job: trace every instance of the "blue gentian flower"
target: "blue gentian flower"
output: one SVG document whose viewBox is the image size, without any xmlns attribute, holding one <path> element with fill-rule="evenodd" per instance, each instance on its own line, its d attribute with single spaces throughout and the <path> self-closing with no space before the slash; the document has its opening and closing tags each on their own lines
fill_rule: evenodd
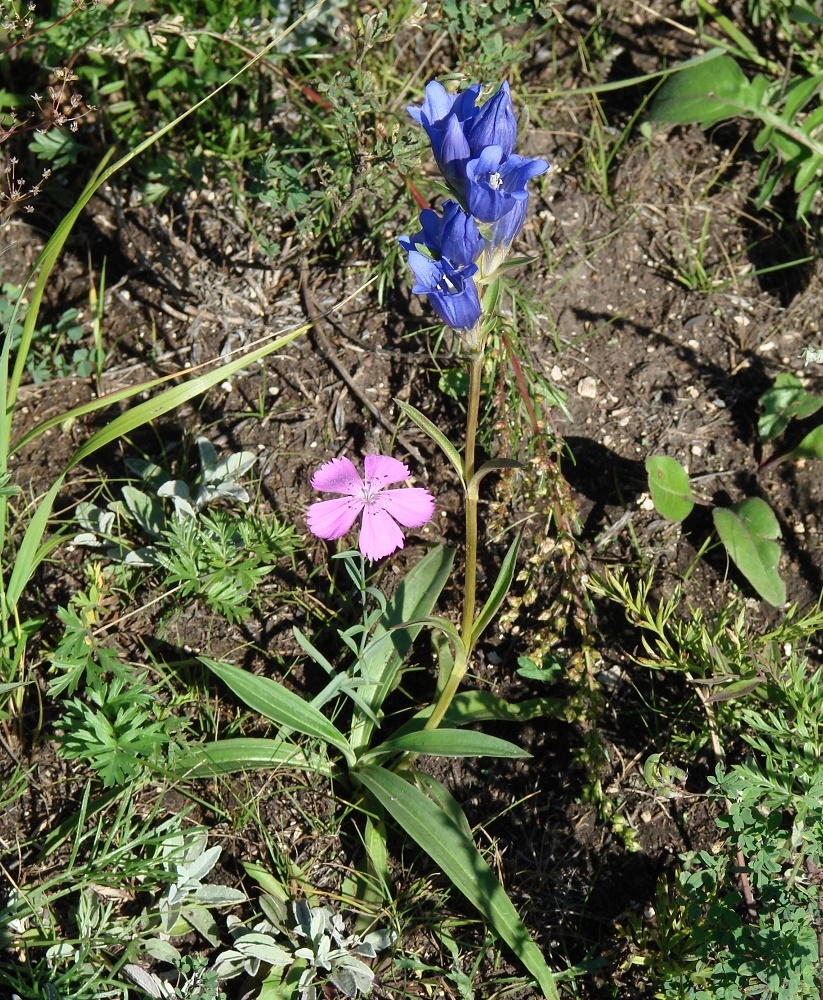
<svg viewBox="0 0 823 1000">
<path fill-rule="evenodd" d="M 472 329 L 480 318 L 481 310 L 477 288 L 473 279 L 478 270 L 475 261 L 484 248 L 484 242 L 473 219 L 455 201 L 446 201 L 442 218 L 428 208 L 420 213 L 421 231 L 414 237 L 403 236 L 398 240 L 408 254 L 408 262 L 417 280 L 411 292 L 427 295 L 438 316 L 448 325 L 456 329 Z"/>
<path fill-rule="evenodd" d="M 501 159 L 505 159 L 513 153 L 517 127 L 511 100 L 508 81 L 504 81 L 494 96 L 484 103 L 474 116 L 467 119 L 464 130 L 473 157 L 477 157 L 487 146 L 494 145 L 501 147 L 502 153 Z"/>
<path fill-rule="evenodd" d="M 466 134 L 466 127 L 480 112 L 474 105 L 481 89 L 476 83 L 460 94 L 452 95 L 437 81 L 431 81 L 426 86 L 426 95 L 422 106 L 410 106 L 406 108 L 410 116 L 424 128 L 432 144 L 432 150 L 441 173 L 457 194 L 461 188 L 465 174 L 465 163 L 473 156 Z"/>
<path fill-rule="evenodd" d="M 548 163 L 544 160 L 519 156 L 515 154 L 505 155 L 501 145 L 489 145 L 482 150 L 478 157 L 466 163 L 466 202 L 468 210 L 479 222 L 490 223 L 496 222 L 509 212 L 517 201 L 526 201 L 529 196 L 525 186 L 531 178 L 548 170 Z"/>
</svg>

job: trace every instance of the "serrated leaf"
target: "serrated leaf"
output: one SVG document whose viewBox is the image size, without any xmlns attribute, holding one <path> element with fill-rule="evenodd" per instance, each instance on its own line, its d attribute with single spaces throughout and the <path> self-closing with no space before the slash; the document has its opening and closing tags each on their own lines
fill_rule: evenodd
<svg viewBox="0 0 823 1000">
<path fill-rule="evenodd" d="M 781 549 L 775 540 L 781 535 L 779 525 L 771 508 L 761 498 L 750 498 L 730 508 L 715 508 L 712 513 L 716 530 L 731 559 L 761 597 L 774 606 L 782 606 L 787 598 L 785 584 L 777 572 Z"/>
<path fill-rule="evenodd" d="M 676 459 L 666 456 L 655 456 L 647 459 L 645 463 L 651 496 L 656 510 L 666 519 L 677 522 L 683 521 L 694 507 L 694 499 L 689 482 L 688 474 Z"/>
</svg>

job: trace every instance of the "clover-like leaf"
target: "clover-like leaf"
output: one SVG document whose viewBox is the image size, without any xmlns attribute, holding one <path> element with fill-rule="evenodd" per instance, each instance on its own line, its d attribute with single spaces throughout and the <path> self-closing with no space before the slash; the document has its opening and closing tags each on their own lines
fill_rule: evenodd
<svg viewBox="0 0 823 1000">
<path fill-rule="evenodd" d="M 750 498 L 729 508 L 717 508 L 713 510 L 714 524 L 719 536 L 731 559 L 761 597 L 774 606 L 784 605 L 786 598 L 786 587 L 778 572 L 780 548 L 775 539 L 781 535 L 779 524 L 773 512 L 766 502 L 759 498 Z"/>
<path fill-rule="evenodd" d="M 683 521 L 694 507 L 694 497 L 692 493 L 687 472 L 676 459 L 666 456 L 654 456 L 646 460 L 645 465 L 647 471 L 649 488 L 655 508 L 662 517 L 675 522 Z"/>
</svg>

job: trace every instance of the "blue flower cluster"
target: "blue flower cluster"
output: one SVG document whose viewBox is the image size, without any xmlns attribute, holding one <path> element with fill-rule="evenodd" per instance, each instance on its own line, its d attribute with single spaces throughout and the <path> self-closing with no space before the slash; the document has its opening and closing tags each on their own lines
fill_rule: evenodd
<svg viewBox="0 0 823 1000">
<path fill-rule="evenodd" d="M 421 231 L 413 237 L 399 237 L 416 280 L 412 292 L 427 295 L 440 318 L 455 329 L 472 329 L 482 314 L 475 278 L 479 270 L 477 260 L 483 254 L 484 275 L 490 274 L 504 258 L 525 220 L 528 200 L 527 181 L 549 169 L 545 160 L 517 156 L 513 151 L 517 129 L 508 83 L 504 82 L 493 96 L 479 107 L 475 105 L 481 89 L 476 83 L 458 95 L 450 94 L 435 80 L 427 85 L 423 105 L 407 107 L 409 115 L 427 131 L 436 161 L 456 200 L 445 201 L 442 218 L 428 208 L 420 213 Z"/>
</svg>

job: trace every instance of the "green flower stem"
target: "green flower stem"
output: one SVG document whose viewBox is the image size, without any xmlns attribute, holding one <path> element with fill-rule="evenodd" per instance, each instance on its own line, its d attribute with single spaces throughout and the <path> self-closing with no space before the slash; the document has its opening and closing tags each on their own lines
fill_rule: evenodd
<svg viewBox="0 0 823 1000">
<path fill-rule="evenodd" d="M 461 641 L 455 652 L 454 664 L 443 688 L 425 725 L 426 730 L 438 727 L 450 705 L 467 671 L 473 645 L 472 638 L 475 617 L 478 539 L 478 484 L 474 483 L 476 440 L 479 412 L 483 363 L 483 353 L 481 349 L 471 353 L 469 391 L 467 405 L 466 441 L 463 462 L 464 481 L 467 485 L 465 497 L 466 545 Z"/>
<path fill-rule="evenodd" d="M 467 486 L 465 499 L 466 545 L 463 607 L 461 633 L 468 657 L 471 652 L 471 637 L 474 621 L 476 593 L 478 530 L 477 520 L 478 496 L 477 486 L 472 486 L 475 469 L 475 452 L 480 400 L 483 359 L 482 350 L 472 354 L 470 364 L 470 378 L 467 411 L 466 443 L 464 457 L 464 475 Z"/>
</svg>

